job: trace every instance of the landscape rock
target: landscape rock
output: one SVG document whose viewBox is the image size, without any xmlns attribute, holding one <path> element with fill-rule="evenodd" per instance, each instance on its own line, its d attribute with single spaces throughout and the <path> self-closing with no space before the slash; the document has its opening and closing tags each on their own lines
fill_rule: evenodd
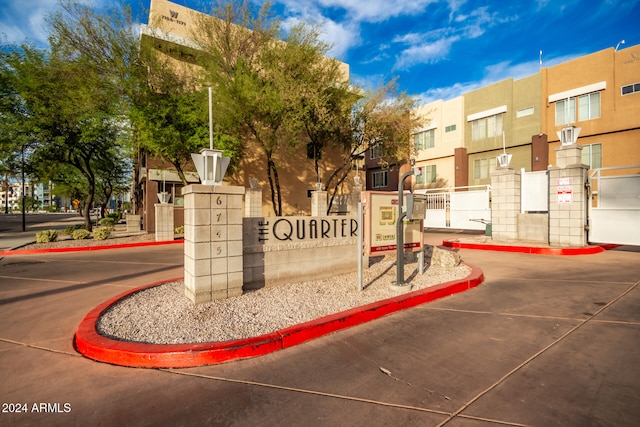
<svg viewBox="0 0 640 427">
<path fill-rule="evenodd" d="M 450 250 L 444 249 L 440 247 L 434 247 L 433 252 L 431 256 L 431 265 L 440 267 L 445 268 L 450 268 L 457 267 L 461 261 L 460 257 L 457 253 Z"/>
</svg>

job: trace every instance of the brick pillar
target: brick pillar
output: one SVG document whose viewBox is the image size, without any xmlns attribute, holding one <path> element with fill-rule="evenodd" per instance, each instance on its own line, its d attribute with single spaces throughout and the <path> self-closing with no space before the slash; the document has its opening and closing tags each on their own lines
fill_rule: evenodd
<svg viewBox="0 0 640 427">
<path fill-rule="evenodd" d="M 588 199 L 584 183 L 588 166 L 582 164 L 581 155 L 582 147 L 576 144 L 556 148 L 557 166 L 549 168 L 550 191 L 549 198 L 549 242 L 551 246 L 564 247 L 581 247 L 587 245 L 587 233 L 585 229 Z"/>
<path fill-rule="evenodd" d="M 311 216 L 318 217 L 327 216 L 327 209 L 328 205 L 327 198 L 327 191 L 313 191 L 311 194 Z"/>
<path fill-rule="evenodd" d="M 492 198 L 492 239 L 499 241 L 515 241 L 518 237 L 518 226 L 517 219 L 520 212 L 521 178 L 520 172 L 510 168 L 499 168 L 491 174 Z"/>
<path fill-rule="evenodd" d="M 245 191 L 244 187 L 227 186 L 190 185 L 183 189 L 185 230 L 184 245 L 184 274 L 185 294 L 195 304 L 242 295 L 243 275 L 242 212 L 242 198 Z"/>
<path fill-rule="evenodd" d="M 258 188 L 250 188 L 246 190 L 244 206 L 245 206 L 245 217 L 262 217 L 262 189 Z"/>
<path fill-rule="evenodd" d="M 155 206 L 155 241 L 165 241 L 174 239 L 174 208 L 173 204 L 165 203 L 157 203 Z"/>
</svg>

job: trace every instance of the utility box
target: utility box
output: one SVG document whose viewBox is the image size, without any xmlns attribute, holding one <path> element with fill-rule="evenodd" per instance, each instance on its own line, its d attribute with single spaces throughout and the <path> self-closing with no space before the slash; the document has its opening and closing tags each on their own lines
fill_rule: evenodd
<svg viewBox="0 0 640 427">
<path fill-rule="evenodd" d="M 418 194 L 406 194 L 406 206 L 407 220 L 424 220 L 426 212 L 426 195 Z"/>
</svg>

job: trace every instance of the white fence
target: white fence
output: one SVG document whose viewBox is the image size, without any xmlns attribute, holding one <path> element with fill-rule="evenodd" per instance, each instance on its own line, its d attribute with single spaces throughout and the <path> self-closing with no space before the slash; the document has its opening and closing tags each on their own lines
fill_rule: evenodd
<svg viewBox="0 0 640 427">
<path fill-rule="evenodd" d="M 485 230 L 487 224 L 491 222 L 490 192 L 492 188 L 488 185 L 477 186 L 415 190 L 415 193 L 426 195 L 427 205 L 424 223 L 424 228 L 445 228 L 475 230 Z M 457 190 L 468 190 L 466 191 L 455 191 Z"/>
<path fill-rule="evenodd" d="M 636 173 L 640 169 L 640 165 L 624 167 L 615 167 L 596 169 L 590 173 L 589 180 L 591 189 L 588 207 L 589 227 L 589 242 L 625 244 L 630 245 L 640 245 L 640 174 Z M 630 174 L 624 174 L 604 176 L 608 173 L 617 173 L 626 168 Z"/>
</svg>

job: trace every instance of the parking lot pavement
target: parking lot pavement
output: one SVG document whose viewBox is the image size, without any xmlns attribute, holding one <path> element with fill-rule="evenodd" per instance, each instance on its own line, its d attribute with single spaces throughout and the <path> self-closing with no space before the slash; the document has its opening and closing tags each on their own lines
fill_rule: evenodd
<svg viewBox="0 0 640 427">
<path fill-rule="evenodd" d="M 261 357 L 214 366 L 183 369 L 134 369 L 101 364 L 79 356 L 71 341 L 77 325 L 93 307 L 126 289 L 182 275 L 182 247 L 178 245 L 79 253 L 14 256 L 0 260 L 0 394 L 3 406 L 1 425 L 203 425 L 331 425 L 486 426 L 490 425 L 571 426 L 598 425 L 635 426 L 640 418 L 640 290 L 640 254 L 631 250 L 610 250 L 599 254 L 567 257 L 458 250 L 463 260 L 484 270 L 486 282 L 477 288 Z M 428 236 L 436 243 L 447 236 Z"/>
</svg>

